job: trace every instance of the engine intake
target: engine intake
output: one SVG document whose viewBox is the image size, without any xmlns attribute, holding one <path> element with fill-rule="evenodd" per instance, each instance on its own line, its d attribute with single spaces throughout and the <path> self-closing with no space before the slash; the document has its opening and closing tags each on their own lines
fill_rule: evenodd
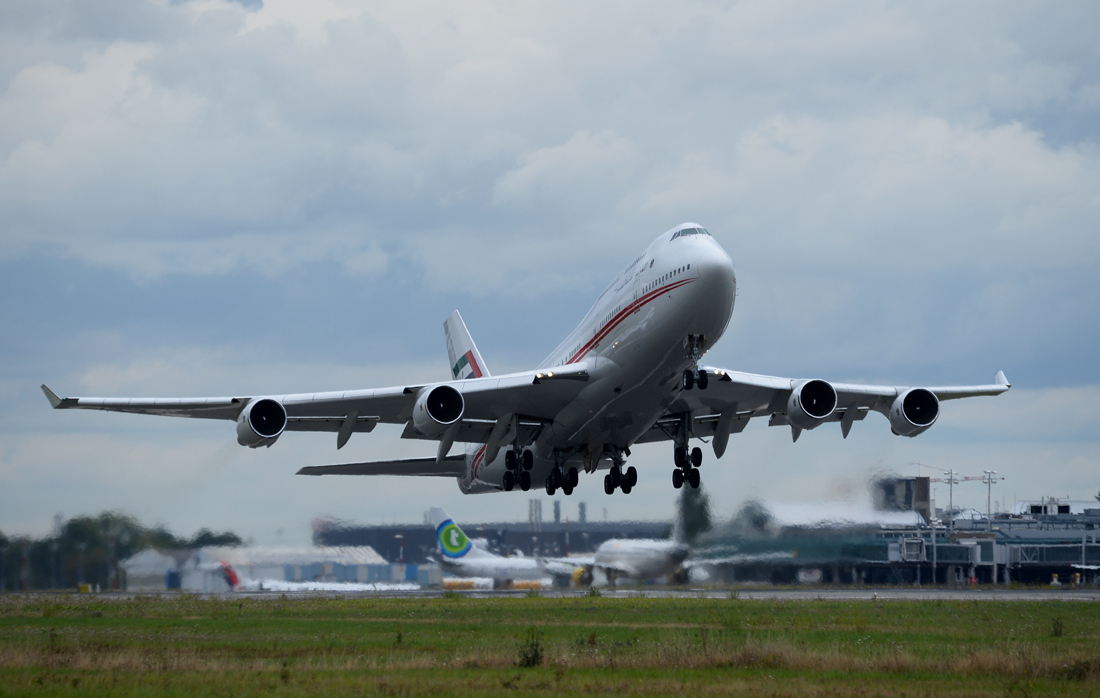
<svg viewBox="0 0 1100 698">
<path fill-rule="evenodd" d="M 924 432 L 933 425 L 938 417 L 939 407 L 939 401 L 935 394 L 925 388 L 912 388 L 899 395 L 892 404 L 889 415 L 891 426 L 894 433 L 898 435 L 912 437 Z"/>
<path fill-rule="evenodd" d="M 420 433 L 426 436 L 433 436 L 438 435 L 460 420 L 464 412 L 464 400 L 460 392 L 449 385 L 440 385 L 422 390 L 414 406 L 412 419 L 414 428 Z"/>
<path fill-rule="evenodd" d="M 287 414 L 285 408 L 278 401 L 268 398 L 251 401 L 242 411 L 238 418 L 236 427 L 239 445 L 255 448 L 263 446 L 269 447 L 273 444 L 285 429 L 287 422 Z"/>
<path fill-rule="evenodd" d="M 832 385 L 824 380 L 814 379 L 800 381 L 796 383 L 788 400 L 787 409 L 788 418 L 791 424 L 802 429 L 812 429 L 820 424 L 833 413 L 837 404 L 837 394 Z"/>
</svg>

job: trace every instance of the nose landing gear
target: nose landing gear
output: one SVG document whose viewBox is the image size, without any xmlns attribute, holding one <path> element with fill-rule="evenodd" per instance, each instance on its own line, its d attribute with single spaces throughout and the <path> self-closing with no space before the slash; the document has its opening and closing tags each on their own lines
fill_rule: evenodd
<svg viewBox="0 0 1100 698">
<path fill-rule="evenodd" d="M 698 363 L 704 351 L 706 343 L 706 335 L 688 335 L 685 340 L 685 357 L 690 361 L 693 368 L 685 369 L 682 381 L 683 390 L 690 390 L 697 385 L 700 390 L 705 390 L 709 382 L 709 377 L 706 371 L 698 368 Z"/>
</svg>

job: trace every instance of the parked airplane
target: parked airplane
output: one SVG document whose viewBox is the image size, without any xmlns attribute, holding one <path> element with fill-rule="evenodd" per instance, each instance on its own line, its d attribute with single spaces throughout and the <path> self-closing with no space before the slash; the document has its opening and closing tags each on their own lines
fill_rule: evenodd
<svg viewBox="0 0 1100 698">
<path fill-rule="evenodd" d="M 914 437 L 937 422 L 940 400 L 999 394 L 1011 387 L 1001 371 L 992 385 L 909 387 L 846 384 L 750 374 L 701 365 L 701 357 L 723 335 L 734 309 L 736 278 L 731 258 L 704 228 L 687 222 L 658 237 L 612 281 L 577 328 L 535 370 L 492 377 L 457 311 L 444 322 L 452 376 L 438 383 L 322 393 L 212 398 L 62 398 L 41 386 L 54 409 L 78 408 L 234 420 L 240 445 L 269 448 L 285 431 L 332 431 L 339 450 L 355 432 L 371 432 L 378 422 L 404 425 L 403 438 L 438 441 L 436 457 L 307 467 L 299 474 L 454 476 L 464 494 L 545 486 L 547 493 L 573 493 L 581 473 L 606 469 L 604 491 L 629 493 L 638 480 L 635 467 L 623 467 L 633 445 L 658 441 L 673 441 L 673 486 L 698 486 L 703 453 L 690 439 L 711 436 L 715 457 L 724 455 L 730 435 L 741 432 L 751 418 L 768 416 L 770 426 L 789 425 L 793 439 L 825 423 L 839 422 L 843 436 L 872 409 L 886 416 L 895 435 Z M 464 455 L 448 455 L 455 441 L 469 444 Z"/>
<path fill-rule="evenodd" d="M 671 575 L 681 568 L 691 551 L 690 547 L 685 543 L 674 540 L 646 539 L 611 539 L 602 543 L 593 555 L 578 555 L 547 561 L 575 565 L 587 572 L 582 578 L 592 579 L 594 572 L 601 572 L 611 584 L 618 578 L 627 578 L 633 580 L 649 580 Z"/>
<path fill-rule="evenodd" d="M 493 579 L 496 584 L 527 580 L 546 580 L 548 585 L 553 574 L 540 559 L 529 557 L 503 557 L 474 544 L 442 508 L 432 507 L 431 515 L 439 545 L 439 563 L 443 571 L 456 576 Z"/>
</svg>

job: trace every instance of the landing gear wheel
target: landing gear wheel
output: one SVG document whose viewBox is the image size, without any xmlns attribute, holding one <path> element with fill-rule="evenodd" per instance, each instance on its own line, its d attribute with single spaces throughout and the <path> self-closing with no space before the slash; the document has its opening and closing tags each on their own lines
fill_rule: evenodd
<svg viewBox="0 0 1100 698">
<path fill-rule="evenodd" d="M 700 475 L 698 470 L 693 468 L 686 473 L 686 477 L 690 485 L 693 489 L 698 489 L 700 482 Z"/>
<path fill-rule="evenodd" d="M 674 463 L 677 468 L 683 468 L 687 463 L 687 453 L 685 448 L 680 447 L 676 447 L 674 451 Z"/>
<path fill-rule="evenodd" d="M 571 467 L 568 472 L 568 481 L 570 489 L 577 487 L 579 483 L 579 473 L 576 467 Z"/>
<path fill-rule="evenodd" d="M 507 451 L 505 454 L 505 466 L 507 470 L 511 471 L 516 469 L 517 465 L 517 459 L 516 455 L 514 451 Z"/>
<path fill-rule="evenodd" d="M 606 474 L 604 480 L 604 489 L 606 494 L 609 495 L 613 494 L 615 488 L 611 478 L 611 474 Z"/>
<path fill-rule="evenodd" d="M 683 390 L 690 390 L 693 388 L 695 381 L 695 377 L 694 372 L 689 369 L 686 369 L 683 374 Z"/>
<path fill-rule="evenodd" d="M 529 491 L 531 487 L 531 475 L 529 471 L 522 471 L 519 476 L 519 482 L 521 490 L 525 491 Z"/>
<path fill-rule="evenodd" d="M 637 484 L 637 473 L 636 468 L 632 466 L 627 469 L 626 474 L 626 481 L 630 488 Z"/>
<path fill-rule="evenodd" d="M 683 487 L 684 481 L 684 471 L 678 468 L 674 469 L 672 477 L 673 483 L 674 488 L 679 489 Z"/>
<path fill-rule="evenodd" d="M 702 450 L 698 447 L 694 447 L 691 453 L 691 464 L 696 468 L 700 467 L 702 463 L 703 457 Z"/>
<path fill-rule="evenodd" d="M 567 496 L 571 495 L 573 491 L 573 486 L 567 483 L 562 485 L 561 489 L 563 494 Z"/>
<path fill-rule="evenodd" d="M 708 373 L 704 370 L 699 370 L 697 379 L 696 380 L 699 389 L 704 391 L 707 387 L 708 383 Z"/>
<path fill-rule="evenodd" d="M 516 483 L 515 476 L 511 471 L 506 471 L 503 476 L 503 487 L 504 491 L 512 491 L 514 488 Z"/>
<path fill-rule="evenodd" d="M 524 450 L 522 454 L 522 465 L 525 470 L 531 470 L 533 466 L 533 454 L 531 450 Z"/>
<path fill-rule="evenodd" d="M 552 474 L 551 476 L 548 476 L 545 485 L 546 493 L 552 497 L 556 491 L 555 479 Z"/>
<path fill-rule="evenodd" d="M 624 481 L 620 486 L 620 488 L 623 494 L 628 494 L 631 492 L 632 488 L 628 481 Z"/>
</svg>

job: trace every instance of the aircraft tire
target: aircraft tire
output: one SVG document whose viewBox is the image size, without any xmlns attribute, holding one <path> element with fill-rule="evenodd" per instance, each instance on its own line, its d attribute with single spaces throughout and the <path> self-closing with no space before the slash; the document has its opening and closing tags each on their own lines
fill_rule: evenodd
<svg viewBox="0 0 1100 698">
<path fill-rule="evenodd" d="M 700 482 L 700 475 L 698 470 L 693 468 L 686 473 L 686 477 L 690 485 L 693 489 L 698 489 Z"/>
<path fill-rule="evenodd" d="M 546 492 L 548 495 L 553 496 L 556 491 L 555 479 L 552 475 L 547 478 L 545 486 Z"/>
<path fill-rule="evenodd" d="M 677 446 L 674 451 L 674 463 L 677 468 L 683 468 L 687 462 L 687 454 L 686 449 Z"/>
<path fill-rule="evenodd" d="M 691 453 L 691 464 L 696 468 L 700 467 L 702 463 L 703 457 L 702 450 L 698 447 L 694 447 Z"/>
<path fill-rule="evenodd" d="M 511 471 L 516 470 L 517 463 L 517 459 L 516 455 L 514 451 L 507 451 L 505 454 L 505 465 L 507 470 Z"/>
<path fill-rule="evenodd" d="M 701 370 L 698 372 L 698 376 L 696 380 L 699 390 L 705 390 L 708 385 L 708 375 L 705 370 Z"/>
<path fill-rule="evenodd" d="M 568 472 L 568 476 L 570 488 L 574 488 L 578 486 L 579 482 L 579 473 L 576 467 L 571 467 Z"/>
<path fill-rule="evenodd" d="M 506 471 L 503 476 L 503 487 L 504 491 L 512 491 L 514 488 L 516 483 L 515 480 L 515 475 L 510 471 Z"/>
<path fill-rule="evenodd" d="M 604 482 L 604 486 L 605 494 L 609 495 L 613 494 L 615 488 L 610 474 L 605 475 Z"/>
<path fill-rule="evenodd" d="M 567 483 L 562 485 L 561 489 L 563 494 L 567 496 L 571 495 L 573 491 L 573 486 Z"/>
<path fill-rule="evenodd" d="M 690 390 L 693 388 L 695 381 L 695 377 L 694 372 L 689 369 L 686 369 L 683 374 L 683 390 Z"/>
<path fill-rule="evenodd" d="M 684 481 L 684 474 L 683 470 L 677 468 L 673 470 L 672 480 L 674 488 L 679 489 L 683 487 Z"/>
<path fill-rule="evenodd" d="M 531 475 L 529 471 L 522 471 L 519 476 L 519 483 L 522 491 L 529 491 L 531 487 Z"/>
<path fill-rule="evenodd" d="M 522 458 L 522 465 L 525 470 L 531 470 L 533 466 L 533 455 L 532 451 L 528 449 L 523 451 Z"/>
<path fill-rule="evenodd" d="M 623 494 L 628 494 L 631 492 L 632 488 L 628 481 L 624 481 L 620 486 L 620 490 L 621 490 Z"/>
<path fill-rule="evenodd" d="M 626 480 L 630 487 L 636 486 L 638 478 L 636 468 L 630 465 L 626 472 Z"/>
</svg>

